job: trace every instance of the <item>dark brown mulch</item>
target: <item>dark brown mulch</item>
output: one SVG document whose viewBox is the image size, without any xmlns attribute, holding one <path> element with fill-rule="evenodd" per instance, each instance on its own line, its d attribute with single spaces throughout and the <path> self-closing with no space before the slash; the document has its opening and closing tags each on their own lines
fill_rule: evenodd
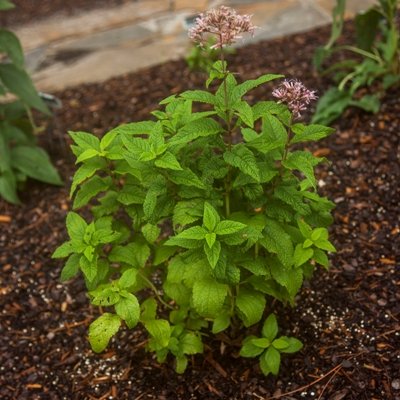
<svg viewBox="0 0 400 400">
<path fill-rule="evenodd" d="M 55 14 L 71 15 L 75 15 L 87 10 L 120 5 L 124 3 L 135 1 L 136 0 L 12 0 L 16 7 L 14 9 L 3 12 L 0 13 L 0 26 L 15 26 L 46 18 Z"/>
<path fill-rule="evenodd" d="M 58 281 L 61 265 L 49 258 L 55 247 L 65 239 L 64 219 L 70 206 L 67 188 L 58 188 L 32 183 L 23 194 L 24 206 L 14 207 L 0 203 L 0 262 L 2 266 L 0 286 L 0 398 L 5 399 L 257 399 L 281 398 L 285 399 L 356 400 L 400 399 L 399 246 L 399 187 L 400 169 L 398 160 L 400 112 L 399 91 L 393 91 L 385 98 L 380 114 L 368 115 L 352 111 L 346 113 L 337 125 L 337 132 L 312 150 L 331 159 L 331 164 L 319 170 L 318 176 L 322 192 L 337 203 L 331 236 L 339 252 L 332 257 L 332 267 L 329 273 L 321 271 L 302 290 L 294 309 L 275 306 L 283 332 L 297 336 L 306 344 L 300 353 L 284 358 L 280 376 L 264 378 L 259 372 L 256 361 L 238 358 L 238 348 L 231 344 L 228 336 L 207 339 L 206 356 L 196 356 L 184 376 L 176 375 L 170 363 L 159 366 L 150 354 L 145 353 L 142 332 L 122 330 L 104 354 L 96 355 L 91 351 L 86 338 L 87 328 L 97 311 L 89 306 L 81 278 L 62 285 Z M 74 167 L 68 150 L 59 144 L 66 140 L 66 130 L 84 130 L 101 134 L 119 123 L 147 118 L 159 100 L 174 92 L 202 84 L 199 76 L 188 72 L 183 61 L 169 63 L 110 80 L 100 85 L 86 85 L 59 93 L 65 105 L 47 129 L 48 135 L 43 137 L 68 186 Z M 328 29 L 324 28 L 307 33 L 249 46 L 238 51 L 231 64 L 231 70 L 238 71 L 243 79 L 269 72 L 282 72 L 289 76 L 300 78 L 310 87 L 322 90 L 325 84 L 313 74 L 310 61 L 314 47 L 328 38 Z M 269 97 L 270 91 L 260 87 L 252 93 L 252 101 Z"/>
</svg>

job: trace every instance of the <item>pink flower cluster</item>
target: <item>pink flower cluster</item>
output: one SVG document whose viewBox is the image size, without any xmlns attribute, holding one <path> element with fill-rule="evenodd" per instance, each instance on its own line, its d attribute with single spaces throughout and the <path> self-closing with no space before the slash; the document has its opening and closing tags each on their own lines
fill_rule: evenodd
<svg viewBox="0 0 400 400">
<path fill-rule="evenodd" d="M 241 33 L 249 33 L 253 35 L 256 28 L 250 21 L 251 15 L 238 15 L 234 9 L 224 6 L 222 6 L 218 9 L 213 9 L 201 14 L 195 21 L 195 26 L 189 29 L 189 37 L 195 42 L 202 46 L 205 44 L 206 40 L 204 36 L 206 34 L 212 34 L 216 36 L 217 42 L 212 48 L 222 48 L 227 45 L 230 45 L 236 42 L 236 40 L 242 38 Z"/>
<path fill-rule="evenodd" d="M 284 80 L 282 84 L 272 92 L 272 95 L 278 99 L 280 103 L 286 103 L 293 114 L 296 118 L 300 118 L 302 111 L 306 110 L 310 102 L 317 99 L 316 92 L 308 89 L 299 81 L 294 79 L 292 80 Z"/>
</svg>

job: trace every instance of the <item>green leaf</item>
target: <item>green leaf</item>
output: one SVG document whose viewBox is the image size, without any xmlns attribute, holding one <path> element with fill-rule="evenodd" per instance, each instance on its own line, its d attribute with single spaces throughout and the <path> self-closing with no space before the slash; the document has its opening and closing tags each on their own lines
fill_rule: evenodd
<svg viewBox="0 0 400 400">
<path fill-rule="evenodd" d="M 142 227 L 142 231 L 143 235 L 147 241 L 151 244 L 152 244 L 156 241 L 159 236 L 161 232 L 161 229 L 156 225 L 155 225 L 148 223 Z"/>
<path fill-rule="evenodd" d="M 367 112 L 376 113 L 379 111 L 380 107 L 380 100 L 378 96 L 376 95 L 366 95 L 361 98 L 362 99 L 356 100 L 350 100 L 349 105 L 357 107 Z"/>
<path fill-rule="evenodd" d="M 204 244 L 204 251 L 207 257 L 207 259 L 212 269 L 213 268 L 214 269 L 219 259 L 221 251 L 221 246 L 220 242 L 216 241 L 215 242 L 211 248 L 210 248 L 208 244 Z"/>
<path fill-rule="evenodd" d="M 97 265 L 96 260 L 91 261 L 90 262 L 86 256 L 81 256 L 80 261 L 80 266 L 81 270 L 86 278 L 90 283 L 93 282 L 97 275 Z"/>
<path fill-rule="evenodd" d="M 176 242 L 176 239 L 186 239 L 199 240 L 203 240 L 205 239 L 205 235 L 207 232 L 203 227 L 199 226 L 193 226 L 183 231 L 177 235 L 170 238 L 167 242 L 168 243 L 172 242 Z"/>
<path fill-rule="evenodd" d="M 289 347 L 289 342 L 284 338 L 286 337 L 281 337 L 277 339 L 276 339 L 272 342 L 272 346 L 275 348 L 280 351 Z"/>
<path fill-rule="evenodd" d="M 204 206 L 203 223 L 206 228 L 211 232 L 215 232 L 214 231 L 217 225 L 220 221 L 220 217 L 218 213 L 214 207 L 209 203 L 205 201 Z"/>
<path fill-rule="evenodd" d="M 309 248 L 304 249 L 302 244 L 297 244 L 295 249 L 293 258 L 295 267 L 298 267 L 302 265 L 306 262 L 313 257 L 314 252 L 313 249 Z"/>
<path fill-rule="evenodd" d="M 52 258 L 64 258 L 68 256 L 72 253 L 74 252 L 72 242 L 70 241 L 68 241 L 64 243 L 57 248 L 52 255 Z"/>
<path fill-rule="evenodd" d="M 212 327 L 212 334 L 216 334 L 223 331 L 229 327 L 230 325 L 230 315 L 226 313 L 219 313 L 219 315 L 214 319 Z"/>
<path fill-rule="evenodd" d="M 316 189 L 316 180 L 314 174 L 314 168 L 318 163 L 322 161 L 322 159 L 313 156 L 310 152 L 306 151 L 297 151 L 289 153 L 289 154 L 286 160 L 283 160 L 282 165 L 291 170 L 297 170 L 302 172 L 311 185 Z"/>
<path fill-rule="evenodd" d="M 255 156 L 244 144 L 236 144 L 230 151 L 226 151 L 223 156 L 225 161 L 230 165 L 238 168 L 242 172 L 250 176 L 258 182 L 260 181 L 260 174 Z"/>
<path fill-rule="evenodd" d="M 302 124 L 295 124 L 292 128 L 294 135 L 289 144 L 293 144 L 302 142 L 313 141 L 317 141 L 332 134 L 335 130 L 332 128 L 321 125 L 313 124 L 304 127 Z"/>
<path fill-rule="evenodd" d="M 10 91 L 16 95 L 25 103 L 29 106 L 37 109 L 45 114 L 49 115 L 50 113 L 47 107 L 41 99 L 37 93 L 31 80 L 28 74 L 23 70 L 17 67 L 12 64 L 4 64 L 0 64 L 0 78 L 2 82 Z"/>
<path fill-rule="evenodd" d="M 251 340 L 251 343 L 260 348 L 264 349 L 270 346 L 271 345 L 270 341 L 266 338 L 255 338 Z"/>
<path fill-rule="evenodd" d="M 91 149 L 84 150 L 77 158 L 76 163 L 79 163 L 90 159 L 99 155 L 99 153 L 97 150 L 90 148 Z"/>
<path fill-rule="evenodd" d="M 4 171 L 0 177 L 0 196 L 1 196 L 7 201 L 14 204 L 19 204 L 20 202 L 17 193 L 17 185 L 16 178 L 12 172 L 10 171 Z"/>
<path fill-rule="evenodd" d="M 100 193 L 106 191 L 110 186 L 112 182 L 111 177 L 102 178 L 96 175 L 89 179 L 83 184 L 81 186 L 75 197 L 73 204 L 73 208 L 76 209 L 80 208 L 87 204 L 94 197 Z"/>
<path fill-rule="evenodd" d="M 87 224 L 83 218 L 78 214 L 72 211 L 68 213 L 66 220 L 66 225 L 69 236 L 72 240 L 79 242 L 83 242 Z"/>
<path fill-rule="evenodd" d="M 121 321 L 120 316 L 109 313 L 105 313 L 93 322 L 91 324 L 89 328 L 89 341 L 93 350 L 97 353 L 102 352 L 107 346 L 112 336 L 116 334 L 120 327 Z"/>
<path fill-rule="evenodd" d="M 265 296 L 261 293 L 254 290 L 247 289 L 241 286 L 235 304 L 238 310 L 238 314 L 240 318 L 243 322 L 245 327 L 253 325 L 261 320 L 265 307 L 266 303 Z"/>
<path fill-rule="evenodd" d="M 118 286 L 125 289 L 135 285 L 138 272 L 138 270 L 133 268 L 132 268 L 125 270 L 121 276 L 118 281 Z"/>
<path fill-rule="evenodd" d="M 278 325 L 277 320 L 275 314 L 270 314 L 264 323 L 262 330 L 262 333 L 263 337 L 267 338 L 270 342 L 273 342 L 278 332 Z"/>
<path fill-rule="evenodd" d="M 320 239 L 314 242 L 315 246 L 319 248 L 320 249 L 332 252 L 336 252 L 336 249 L 328 240 Z"/>
<path fill-rule="evenodd" d="M 175 229 L 179 225 L 183 226 L 188 225 L 200 219 L 203 214 L 203 205 L 204 203 L 202 199 L 193 199 L 191 200 L 178 202 L 175 207 L 173 213 L 173 225 Z"/>
<path fill-rule="evenodd" d="M 193 91 L 187 91 L 183 92 L 180 96 L 185 99 L 215 105 L 217 104 L 217 101 L 214 95 L 206 91 L 200 90 L 191 90 Z"/>
<path fill-rule="evenodd" d="M 168 174 L 168 178 L 173 182 L 179 185 L 183 185 L 191 187 L 195 187 L 200 189 L 204 189 L 205 187 L 204 183 L 203 183 L 195 173 L 188 169 L 185 169 L 181 171 L 172 171 Z"/>
<path fill-rule="evenodd" d="M 19 68 L 23 68 L 24 64 L 24 57 L 22 48 L 19 40 L 15 34 L 9 31 L 4 29 L 0 29 L 0 52 L 6 53 L 14 64 Z"/>
<path fill-rule="evenodd" d="M 205 235 L 205 239 L 210 249 L 214 244 L 216 240 L 216 235 L 213 231 L 212 233 L 208 233 Z"/>
<path fill-rule="evenodd" d="M 181 338 L 180 343 L 181 347 L 184 354 L 191 355 L 204 352 L 203 351 L 203 344 L 200 337 L 197 335 L 193 333 L 187 333 Z"/>
<path fill-rule="evenodd" d="M 275 190 L 274 194 L 276 198 L 280 199 L 285 203 L 289 205 L 292 209 L 296 211 L 303 216 L 309 214 L 310 210 L 309 205 L 304 203 L 303 198 L 303 193 L 297 189 L 293 186 L 278 186 Z"/>
<path fill-rule="evenodd" d="M 140 307 L 139 303 L 137 299 L 132 293 L 127 293 L 123 295 L 125 296 L 121 296 L 119 301 L 115 305 L 115 310 L 118 316 L 122 318 L 126 322 L 127 326 L 131 329 L 136 326 L 139 320 L 140 312 Z"/>
<path fill-rule="evenodd" d="M 80 268 L 79 261 L 81 256 L 78 254 L 72 254 L 68 259 L 63 268 L 61 272 L 61 274 L 60 278 L 61 282 L 64 282 L 70 279 L 76 275 L 79 271 L 79 266 Z"/>
<path fill-rule="evenodd" d="M 236 98 L 240 98 L 248 92 L 248 91 L 270 81 L 284 77 L 284 75 L 270 74 L 265 74 L 267 75 L 263 75 L 256 79 L 252 80 L 248 80 L 236 86 L 233 91 L 233 97 Z"/>
<path fill-rule="evenodd" d="M 280 364 L 281 359 L 280 352 L 277 350 L 272 346 L 271 345 L 266 351 L 263 356 L 266 362 L 268 368 L 271 373 L 276 376 L 279 372 Z"/>
<path fill-rule="evenodd" d="M 264 240 L 262 243 L 266 247 L 269 252 L 277 254 L 278 258 L 287 269 L 293 264 L 293 255 L 294 251 L 291 237 L 290 237 L 279 223 L 269 218 L 264 231 L 265 233 Z"/>
<path fill-rule="evenodd" d="M 48 156 L 44 150 L 38 147 L 24 146 L 18 146 L 11 149 L 11 163 L 13 167 L 28 176 L 37 180 L 56 185 L 62 185 L 63 183 L 56 169 L 52 165 Z"/>
<path fill-rule="evenodd" d="M 314 249 L 314 252 L 313 257 L 316 262 L 326 268 L 328 268 L 329 264 L 329 261 L 327 256 L 322 250 L 318 249 Z"/>
<path fill-rule="evenodd" d="M 256 357 L 262 353 L 263 353 L 264 349 L 263 347 L 258 346 L 253 343 L 253 341 L 257 339 L 254 335 L 246 337 L 242 344 L 242 347 L 240 351 L 240 356 L 248 358 L 252 358 Z"/>
<path fill-rule="evenodd" d="M 109 254 L 108 257 L 111 262 L 121 262 L 127 264 L 136 268 L 141 268 L 145 266 L 147 260 L 150 256 L 150 249 L 146 243 L 140 242 L 134 242 L 124 246 L 115 246 Z"/>
<path fill-rule="evenodd" d="M 253 128 L 254 124 L 254 120 L 253 111 L 251 107 L 247 102 L 243 101 L 241 101 L 233 106 L 233 108 L 236 112 L 236 113 L 245 124 L 251 128 Z"/>
<path fill-rule="evenodd" d="M 206 278 L 204 279 L 200 279 L 195 282 L 193 288 L 192 298 L 194 307 L 199 314 L 204 317 L 212 318 L 216 318 L 219 312 L 222 308 L 228 291 L 228 286 L 224 284 L 221 284 L 210 278 Z"/>
<path fill-rule="evenodd" d="M 173 146 L 177 145 L 186 144 L 200 137 L 206 137 L 215 135 L 221 131 L 221 127 L 216 121 L 211 118 L 202 118 L 190 122 L 185 125 L 180 129 L 179 129 L 178 133 L 171 138 L 168 143 L 169 146 Z"/>
<path fill-rule="evenodd" d="M 146 329 L 158 345 L 162 348 L 167 347 L 170 339 L 171 331 L 170 325 L 167 320 L 159 319 L 152 320 L 145 320 L 144 325 Z"/>
<path fill-rule="evenodd" d="M 166 152 L 159 158 L 155 161 L 155 165 L 160 168 L 174 170 L 182 170 L 182 168 L 179 163 L 175 156 L 171 153 L 170 152 Z"/>
<path fill-rule="evenodd" d="M 0 10 L 2 11 L 9 10 L 15 8 L 15 6 L 11 1 L 7 0 L 0 0 Z"/>
<path fill-rule="evenodd" d="M 181 357 L 176 357 L 176 362 L 175 371 L 179 374 L 183 374 L 187 368 L 188 360 L 186 356 L 179 356 Z"/>
<path fill-rule="evenodd" d="M 216 228 L 215 229 L 215 233 L 218 235 L 227 235 L 236 233 L 246 228 L 246 225 L 240 222 L 233 221 L 229 220 L 225 220 L 220 222 L 219 222 Z"/>
<path fill-rule="evenodd" d="M 97 160 L 93 160 L 90 162 L 82 164 L 75 173 L 73 179 L 73 180 L 70 191 L 70 198 L 73 195 L 78 185 L 80 184 L 87 179 L 88 179 L 93 176 L 95 172 L 105 166 L 104 161 L 105 160 L 98 159 Z"/>
<path fill-rule="evenodd" d="M 289 346 L 285 348 L 280 350 L 280 352 L 285 353 L 294 353 L 302 349 L 303 345 L 301 341 L 293 337 L 289 337 L 283 336 L 279 339 L 284 339 L 289 345 Z"/>
</svg>

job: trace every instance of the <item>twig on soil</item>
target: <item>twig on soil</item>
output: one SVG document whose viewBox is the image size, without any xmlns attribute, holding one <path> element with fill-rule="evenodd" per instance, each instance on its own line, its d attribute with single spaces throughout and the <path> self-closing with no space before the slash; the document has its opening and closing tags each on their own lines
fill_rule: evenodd
<svg viewBox="0 0 400 400">
<path fill-rule="evenodd" d="M 337 369 L 331 376 L 327 382 L 324 386 L 317 400 L 319 400 L 321 399 L 323 394 L 330 383 L 337 374 L 338 373 L 341 371 L 342 367 L 342 365 L 339 366 L 341 367 Z"/>
<path fill-rule="evenodd" d="M 275 395 L 266 399 L 267 400 L 272 400 L 281 398 L 298 392 L 303 391 L 314 385 L 325 378 L 343 367 L 339 364 L 328 372 L 326 374 L 310 383 L 295 390 L 281 394 L 277 395 Z"/>
</svg>

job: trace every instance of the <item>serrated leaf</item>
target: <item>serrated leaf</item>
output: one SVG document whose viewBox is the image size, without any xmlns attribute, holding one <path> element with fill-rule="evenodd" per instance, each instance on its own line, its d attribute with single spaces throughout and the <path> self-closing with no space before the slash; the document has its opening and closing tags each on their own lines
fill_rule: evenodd
<svg viewBox="0 0 400 400">
<path fill-rule="evenodd" d="M 303 173 L 304 175 L 313 187 L 316 188 L 316 180 L 314 174 L 314 167 L 324 159 L 314 157 L 310 152 L 304 151 L 296 151 L 289 154 L 286 160 L 283 160 L 282 165 L 291 170 L 297 170 Z"/>
<path fill-rule="evenodd" d="M 221 246 L 220 242 L 216 241 L 215 242 L 211 248 L 207 245 L 209 244 L 204 244 L 204 251 L 207 257 L 207 259 L 212 269 L 213 268 L 214 269 L 219 259 L 221 251 Z"/>
<path fill-rule="evenodd" d="M 236 112 L 236 113 L 245 124 L 251 128 L 253 128 L 254 124 L 254 120 L 253 111 L 251 107 L 247 102 L 243 101 L 240 102 L 236 104 L 235 104 L 233 108 Z"/>
<path fill-rule="evenodd" d="M 246 225 L 240 222 L 238 222 L 230 220 L 225 220 L 220 222 L 219 222 L 216 228 L 215 229 L 215 233 L 218 235 L 227 235 L 236 233 L 246 228 Z"/>
<path fill-rule="evenodd" d="M 281 200 L 290 206 L 302 216 L 309 214 L 310 210 L 309 205 L 304 203 L 303 198 L 303 193 L 298 190 L 293 186 L 278 186 L 274 192 L 275 197 Z"/>
<path fill-rule="evenodd" d="M 174 170 L 182 170 L 182 168 L 180 164 L 176 158 L 172 153 L 167 151 L 159 158 L 155 161 L 155 165 L 160 168 Z"/>
<path fill-rule="evenodd" d="M 115 246 L 109 254 L 108 259 L 112 262 L 121 262 L 132 266 L 136 268 L 141 268 L 145 265 L 147 260 L 150 256 L 150 249 L 147 244 L 138 242 L 134 242 L 124 246 Z"/>
<path fill-rule="evenodd" d="M 174 229 L 178 225 L 184 226 L 192 223 L 200 219 L 203 215 L 203 207 L 204 201 L 201 199 L 192 199 L 194 200 L 182 201 L 178 202 L 175 207 L 173 213 L 173 221 Z"/>
<path fill-rule="evenodd" d="M 102 178 L 98 176 L 94 176 L 88 180 L 83 184 L 81 186 L 79 190 L 76 194 L 73 204 L 73 208 L 77 209 L 87 204 L 94 197 L 100 193 L 106 191 L 110 187 L 111 181 L 111 177 Z"/>
<path fill-rule="evenodd" d="M 89 341 L 93 350 L 98 353 L 104 350 L 107 346 L 112 336 L 114 336 L 120 328 L 121 321 L 120 316 L 109 313 L 105 313 L 90 324 L 89 331 Z"/>
<path fill-rule="evenodd" d="M 297 244 L 293 255 L 294 263 L 295 267 L 299 267 L 312 258 L 314 253 L 313 249 L 309 248 L 304 249 L 302 244 Z"/>
<path fill-rule="evenodd" d="M 74 252 L 74 250 L 73 245 L 71 241 L 67 241 L 59 246 L 54 252 L 52 255 L 52 258 L 64 258 L 68 256 L 72 253 Z"/>
<path fill-rule="evenodd" d="M 167 320 L 159 319 L 152 320 L 145 320 L 144 325 L 146 329 L 158 345 L 162 348 L 167 347 L 170 339 L 171 331 L 170 325 Z"/>
<path fill-rule="evenodd" d="M 262 293 L 242 287 L 241 287 L 237 296 L 235 305 L 238 310 L 238 314 L 240 318 L 243 322 L 245 327 L 248 327 L 256 323 L 261 320 L 265 308 L 266 302 L 265 297 Z"/>
<path fill-rule="evenodd" d="M 216 235 L 213 231 L 212 233 L 208 233 L 205 235 L 205 239 L 210 249 L 214 244 L 216 240 Z"/>
<path fill-rule="evenodd" d="M 272 262 L 270 267 L 272 276 L 278 283 L 286 288 L 288 292 L 292 299 L 293 299 L 298 292 L 302 285 L 303 281 L 303 273 L 301 268 L 287 268 L 282 265 L 278 262 Z"/>
<path fill-rule="evenodd" d="M 70 198 L 73 195 L 78 185 L 80 184 L 87 179 L 88 179 L 93 176 L 93 175 L 96 171 L 104 166 L 103 161 L 104 160 L 92 160 L 95 162 L 85 163 L 78 168 L 74 175 L 73 180 L 70 191 Z"/>
<path fill-rule="evenodd" d="M 204 240 L 205 236 L 207 232 L 203 227 L 199 226 L 193 226 L 181 232 L 177 235 L 172 237 L 168 240 L 168 242 L 175 241 L 175 239 L 185 239 L 200 240 Z"/>
<path fill-rule="evenodd" d="M 320 239 L 314 242 L 315 246 L 319 248 L 320 249 L 332 252 L 336 252 L 336 250 L 334 246 L 328 240 Z"/>
<path fill-rule="evenodd" d="M 87 224 L 83 218 L 78 214 L 74 212 L 69 212 L 66 219 L 66 225 L 69 237 L 73 240 L 74 240 L 78 242 L 83 242 L 85 233 L 86 231 Z"/>
<path fill-rule="evenodd" d="M 100 142 L 98 138 L 92 134 L 86 132 L 82 132 L 81 131 L 77 132 L 69 132 L 69 134 L 75 143 L 79 146 L 80 150 L 79 154 L 85 150 L 90 149 L 94 149 L 100 151 Z"/>
<path fill-rule="evenodd" d="M 260 174 L 255 156 L 244 144 L 238 144 L 233 147 L 230 151 L 226 151 L 223 156 L 225 161 L 230 165 L 238 168 L 242 172 L 250 176 L 258 182 L 259 182 L 260 178 Z"/>
<path fill-rule="evenodd" d="M 137 299 L 134 295 L 130 293 L 126 293 L 123 297 L 121 296 L 119 301 L 115 305 L 115 310 L 118 316 L 122 318 L 130 329 L 131 329 L 138 324 L 140 313 L 140 307 L 139 303 Z"/>
<path fill-rule="evenodd" d="M 250 90 L 270 81 L 284 77 L 284 75 L 270 74 L 265 74 L 267 75 L 263 75 L 256 79 L 250 80 L 248 80 L 236 86 L 234 90 L 233 91 L 233 97 L 236 98 L 240 98 Z"/>
<path fill-rule="evenodd" d="M 317 141 L 332 134 L 335 130 L 332 128 L 321 125 L 316 124 L 312 124 L 307 126 L 303 126 L 302 124 L 296 124 L 292 126 L 292 130 L 295 134 L 289 143 L 292 144 L 310 141 Z"/>
<path fill-rule="evenodd" d="M 329 261 L 327 256 L 322 250 L 318 249 L 314 249 L 313 259 L 319 264 L 326 268 L 329 266 Z"/>
<path fill-rule="evenodd" d="M 78 254 L 72 254 L 68 259 L 63 268 L 61 272 L 60 281 L 64 282 L 70 279 L 76 275 L 79 271 L 80 264 L 79 266 L 80 255 Z"/>
<path fill-rule="evenodd" d="M 155 225 L 148 223 L 142 227 L 142 231 L 143 235 L 148 242 L 152 244 L 156 241 L 159 236 L 161 232 L 161 229 L 156 225 Z"/>
<path fill-rule="evenodd" d="M 220 217 L 218 213 L 214 207 L 210 204 L 210 203 L 206 202 L 204 204 L 203 223 L 206 228 L 211 232 L 213 232 L 217 225 L 220 221 Z"/>
<path fill-rule="evenodd" d="M 217 101 L 214 95 L 206 91 L 200 90 L 190 90 L 192 91 L 187 91 L 183 92 L 180 96 L 185 99 L 215 105 L 217 104 Z"/>
<path fill-rule="evenodd" d="M 181 171 L 172 171 L 168 174 L 168 178 L 173 182 L 180 185 L 185 185 L 191 187 L 195 187 L 201 189 L 205 189 L 205 185 L 204 184 L 194 172 L 189 169 L 185 169 Z"/>
<path fill-rule="evenodd" d="M 219 312 L 222 308 L 228 291 L 228 286 L 224 284 L 221 284 L 212 279 L 208 278 L 198 280 L 194 283 L 192 296 L 193 304 L 197 312 L 202 316 L 207 318 L 213 318 L 217 317 Z"/>
<path fill-rule="evenodd" d="M 184 335 L 180 341 L 180 345 L 183 353 L 189 355 L 191 355 L 204 352 L 203 351 L 203 344 L 200 337 L 197 335 L 193 333 L 188 333 Z"/>
<path fill-rule="evenodd" d="M 211 118 L 202 118 L 190 122 L 185 125 L 180 129 L 179 129 L 178 133 L 171 138 L 168 143 L 168 146 L 173 146 L 177 145 L 186 144 L 200 137 L 204 137 L 211 136 L 215 135 L 221 131 L 221 127 L 216 121 Z"/>
<path fill-rule="evenodd" d="M 118 286 L 121 288 L 125 289 L 135 285 L 138 272 L 139 271 L 133 268 L 130 268 L 123 272 L 121 276 L 118 281 Z"/>
<path fill-rule="evenodd" d="M 278 222 L 268 218 L 267 224 L 264 230 L 265 234 L 262 243 L 266 247 L 269 252 L 277 254 L 278 258 L 287 269 L 293 264 L 293 252 L 294 252 L 292 240 L 290 236 L 286 232 L 283 228 Z"/>
</svg>

